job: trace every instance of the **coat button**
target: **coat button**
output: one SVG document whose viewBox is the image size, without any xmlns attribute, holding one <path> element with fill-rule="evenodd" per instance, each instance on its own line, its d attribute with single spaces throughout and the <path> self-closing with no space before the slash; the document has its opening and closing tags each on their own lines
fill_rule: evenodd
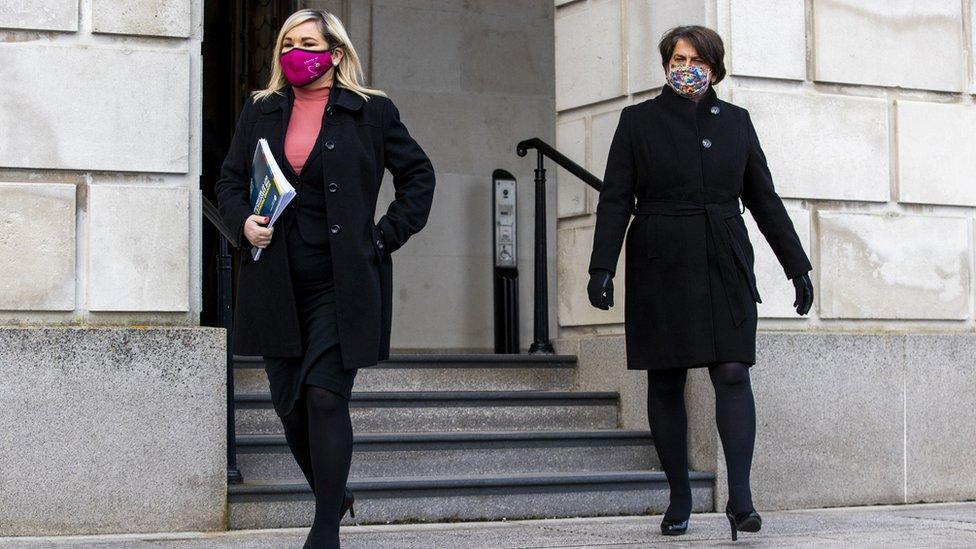
<svg viewBox="0 0 976 549">
<path fill-rule="evenodd" d="M 329 150 L 333 150 L 335 146 L 334 142 L 330 141 L 328 141 L 325 143 L 325 147 Z"/>
<path fill-rule="evenodd" d="M 337 184 L 333 182 L 328 185 L 328 190 L 333 193 L 334 193 L 338 190 L 338 186 Z"/>
<path fill-rule="evenodd" d="M 717 106 L 712 106 L 710 110 L 711 114 L 716 115 L 718 115 L 720 112 L 720 107 L 716 105 Z"/>
<path fill-rule="evenodd" d="M 332 106 L 330 105 L 326 107 L 326 113 L 327 115 L 331 115 L 332 113 Z"/>
<path fill-rule="evenodd" d="M 383 239 L 377 239 L 376 242 L 376 244 L 379 249 L 383 249 L 384 248 L 384 244 L 382 240 Z"/>
<path fill-rule="evenodd" d="M 711 147 L 712 146 L 712 142 L 707 138 L 706 138 L 702 140 L 702 143 L 703 147 L 707 149 Z"/>
<path fill-rule="evenodd" d="M 331 226 L 330 230 L 332 234 L 338 234 L 340 231 L 340 227 L 338 224 L 334 224 L 336 225 Z"/>
</svg>

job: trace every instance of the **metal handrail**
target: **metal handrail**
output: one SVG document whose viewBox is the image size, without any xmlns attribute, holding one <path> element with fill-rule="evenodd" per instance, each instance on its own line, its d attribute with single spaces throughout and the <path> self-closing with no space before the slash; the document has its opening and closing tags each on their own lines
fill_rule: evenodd
<svg viewBox="0 0 976 549">
<path fill-rule="evenodd" d="M 220 233 L 229 244 L 236 249 L 236 238 L 233 233 L 226 225 L 221 218 L 218 208 L 208 198 L 202 197 L 203 212 L 205 217 Z"/>
<path fill-rule="evenodd" d="M 603 182 L 591 173 L 539 138 L 531 138 L 520 142 L 516 146 L 517 155 L 522 157 L 526 156 L 529 149 L 537 149 L 537 166 L 535 170 L 535 235 L 534 260 L 534 340 L 529 349 L 530 354 L 542 353 L 549 354 L 555 352 L 549 336 L 547 263 L 546 208 L 546 172 L 543 159 L 547 157 L 591 187 L 599 191 L 603 186 Z"/>
<path fill-rule="evenodd" d="M 227 425 L 226 429 L 227 443 L 227 477 L 229 483 L 238 484 L 244 481 L 237 464 L 235 417 L 233 335 L 232 256 L 229 248 L 237 246 L 234 234 L 223 221 L 216 206 L 208 198 L 202 197 L 202 207 L 205 219 L 211 223 L 221 235 L 218 256 L 218 300 L 220 311 L 221 326 L 225 328 L 226 336 L 226 405 Z"/>
<path fill-rule="evenodd" d="M 530 138 L 517 144 L 516 149 L 518 156 L 526 156 L 529 149 L 536 149 L 542 155 L 546 156 L 591 187 L 598 191 L 602 189 L 603 182 L 589 171 L 579 165 L 539 138 Z"/>
</svg>

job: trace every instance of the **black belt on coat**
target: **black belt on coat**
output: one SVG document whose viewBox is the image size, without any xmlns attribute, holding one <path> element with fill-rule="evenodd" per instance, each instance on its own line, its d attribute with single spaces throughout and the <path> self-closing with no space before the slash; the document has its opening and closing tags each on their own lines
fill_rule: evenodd
<svg viewBox="0 0 976 549">
<path fill-rule="evenodd" d="M 705 215 L 715 246 L 723 283 L 733 322 L 737 326 L 746 318 L 745 305 L 740 297 L 739 291 L 740 279 L 734 260 L 728 232 L 725 226 L 724 219 L 741 215 L 738 197 L 736 199 L 720 203 L 701 203 L 677 200 L 639 200 L 636 205 L 634 215 L 653 215 L 676 216 Z"/>
</svg>

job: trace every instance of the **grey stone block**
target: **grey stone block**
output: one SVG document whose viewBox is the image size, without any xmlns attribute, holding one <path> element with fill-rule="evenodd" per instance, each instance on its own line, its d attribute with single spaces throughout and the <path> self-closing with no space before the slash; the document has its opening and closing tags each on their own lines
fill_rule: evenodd
<svg viewBox="0 0 976 549">
<path fill-rule="evenodd" d="M 907 470 L 906 475 L 906 502 L 976 500 L 976 462 L 973 455 L 976 448 L 976 377 L 973 366 L 976 353 L 976 337 L 970 334 L 907 335 L 905 346 L 905 403 L 906 409 L 905 434 Z"/>
<path fill-rule="evenodd" d="M 815 79 L 825 81 L 947 91 L 963 91 L 966 86 L 966 33 L 963 18 L 965 11 L 958 0 L 931 0 L 924 2 L 909 0 L 812 0 Z M 937 50 L 947 52 L 940 65 L 945 68 L 937 74 L 926 74 L 924 68 L 930 63 L 926 52 Z"/>
<path fill-rule="evenodd" d="M 927 319 L 968 319 L 971 315 L 972 271 L 971 230 L 969 218 L 960 216 L 910 215 L 888 215 L 881 213 L 832 212 L 820 211 L 818 215 L 820 239 L 819 278 L 821 287 L 819 312 L 822 318 Z"/>
<path fill-rule="evenodd" d="M 53 310 L 70 311 L 75 308 L 75 257 L 76 189 L 75 185 L 40 183 L 0 183 L 0 200 L 7 213 L 0 239 L 0 264 L 4 265 L 4 275 L 0 282 L 0 309 L 31 311 Z"/>
<path fill-rule="evenodd" d="M 226 484 L 224 332 L 214 328 L 35 328 L 0 328 L 0 429 L 6 441 L 0 447 L 0 535 L 67 534 L 221 529 L 225 523 Z"/>
<path fill-rule="evenodd" d="M 70 31 L 78 31 L 78 0 L 44 0 L 42 9 L 38 9 L 38 1 L 7 1 L 0 5 L 0 28 L 41 30 Z"/>
<path fill-rule="evenodd" d="M 190 0 L 169 0 L 162 2 L 147 2 L 143 0 L 92 0 L 92 32 L 99 33 L 175 37 L 190 38 L 193 28 L 194 17 L 191 8 L 195 3 Z"/>
<path fill-rule="evenodd" d="M 88 280 L 87 289 L 88 309 L 92 311 L 188 311 L 190 302 L 190 266 L 187 258 L 190 254 L 191 244 L 187 238 L 172 238 L 172 234 L 187 234 L 190 226 L 190 189 L 186 187 L 148 187 L 144 185 L 115 185 L 105 184 L 88 186 Z"/>
<path fill-rule="evenodd" d="M 903 368 L 901 358 L 905 350 L 903 338 L 855 334 L 774 333 L 766 332 L 757 341 L 757 365 L 751 369 L 752 386 L 756 401 L 757 433 L 752 474 L 754 501 L 758 508 L 773 509 L 901 502 L 903 493 Z M 716 496 L 723 505 L 724 479 L 721 474 Z"/>
<path fill-rule="evenodd" d="M 186 50 L 96 46 L 85 44 L 55 43 L 43 40 L 23 43 L 4 43 L 0 50 L 0 81 L 4 82 L 4 102 L 0 114 L 0 127 L 18 129 L 0 134 L 0 165 L 7 167 L 65 170 L 93 170 L 147 172 L 186 173 L 191 169 L 190 154 L 191 103 L 190 62 L 192 54 Z M 132 81 L 132 75 L 138 75 L 138 86 L 126 92 L 120 83 Z"/>
</svg>

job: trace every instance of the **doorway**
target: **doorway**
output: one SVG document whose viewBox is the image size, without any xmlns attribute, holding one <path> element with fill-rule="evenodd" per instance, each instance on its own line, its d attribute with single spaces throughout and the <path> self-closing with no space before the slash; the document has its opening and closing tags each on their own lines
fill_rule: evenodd
<svg viewBox="0 0 976 549">
<path fill-rule="evenodd" d="M 265 87 L 269 77 L 273 50 L 277 33 L 285 19 L 296 10 L 297 0 L 204 0 L 204 39 L 202 47 L 202 162 L 200 184 L 203 197 L 216 204 L 214 185 L 220 174 L 220 169 L 233 135 L 238 115 L 250 91 Z M 220 235 L 210 223 L 204 220 L 202 224 L 202 306 L 200 324 L 206 326 L 220 326 L 217 286 L 218 276 L 217 270 Z M 234 285 L 236 289 L 236 268 L 239 259 L 235 250 L 233 261 Z"/>
</svg>

